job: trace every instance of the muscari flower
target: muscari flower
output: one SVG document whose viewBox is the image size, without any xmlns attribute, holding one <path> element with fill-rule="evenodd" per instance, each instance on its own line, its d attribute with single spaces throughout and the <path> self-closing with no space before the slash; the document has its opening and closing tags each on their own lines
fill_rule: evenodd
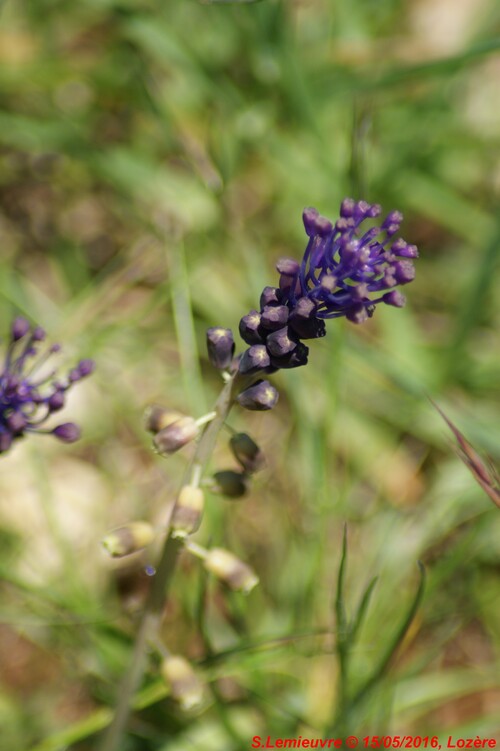
<svg viewBox="0 0 500 751">
<path fill-rule="evenodd" d="M 334 225 L 311 207 L 303 212 L 304 225 L 309 240 L 301 263 L 291 258 L 281 259 L 276 266 L 280 274 L 279 287 L 266 287 L 262 292 L 259 311 L 254 310 L 241 319 L 239 329 L 243 340 L 251 346 L 244 352 L 239 365 L 239 373 L 249 375 L 260 371 L 271 372 L 281 368 L 298 367 L 307 363 L 309 349 L 301 340 L 323 337 L 326 332 L 325 319 L 344 317 L 354 323 L 362 323 L 373 315 L 376 306 L 381 303 L 397 307 L 404 306 L 405 298 L 396 287 L 409 283 L 415 275 L 412 259 L 419 257 L 417 247 L 395 238 L 403 218 L 401 212 L 391 211 L 381 224 L 362 230 L 363 221 L 377 218 L 381 212 L 380 206 L 345 198 L 340 207 L 340 217 Z"/>
<path fill-rule="evenodd" d="M 60 345 L 53 344 L 40 354 L 39 349 L 46 336 L 45 332 L 40 326 L 32 326 L 25 318 L 17 317 L 12 324 L 3 369 L 0 374 L 0 454 L 8 451 L 14 441 L 29 433 L 50 434 L 67 444 L 76 441 L 80 436 L 80 430 L 75 423 L 63 423 L 49 429 L 45 427 L 45 422 L 55 413 L 60 411 L 65 405 L 66 392 L 76 383 L 93 372 L 95 363 L 89 359 L 82 360 L 68 372 L 65 378 L 57 379 L 55 370 L 46 375 L 40 375 L 39 371 L 51 355 L 60 351 Z"/>
</svg>

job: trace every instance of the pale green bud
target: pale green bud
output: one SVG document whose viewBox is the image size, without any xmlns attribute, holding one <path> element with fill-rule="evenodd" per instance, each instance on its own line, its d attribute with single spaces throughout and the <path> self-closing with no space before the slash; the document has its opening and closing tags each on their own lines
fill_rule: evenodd
<svg viewBox="0 0 500 751">
<path fill-rule="evenodd" d="M 107 534 L 102 541 L 102 544 L 112 557 L 122 557 L 138 551 L 148 546 L 153 540 L 155 536 L 154 528 L 148 523 L 143 521 L 136 521 L 114 530 Z"/>
<path fill-rule="evenodd" d="M 188 485 L 182 487 L 174 509 L 171 521 L 172 531 L 172 536 L 178 538 L 183 538 L 195 532 L 198 528 L 200 524 L 203 512 L 204 504 L 204 493 L 200 488 Z"/>
</svg>

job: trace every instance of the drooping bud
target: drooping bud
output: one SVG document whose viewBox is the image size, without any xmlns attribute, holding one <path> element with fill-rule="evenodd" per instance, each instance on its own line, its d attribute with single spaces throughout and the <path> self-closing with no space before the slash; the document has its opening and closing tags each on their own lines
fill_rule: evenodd
<svg viewBox="0 0 500 751">
<path fill-rule="evenodd" d="M 91 358 L 87 358 L 80 361 L 77 366 L 79 371 L 82 378 L 92 374 L 95 369 L 95 363 Z"/>
<path fill-rule="evenodd" d="M 287 306 L 279 305 L 266 305 L 263 309 L 261 315 L 261 325 L 266 329 L 274 331 L 281 328 L 286 325 L 289 315 L 289 310 Z"/>
<path fill-rule="evenodd" d="M 149 545 L 153 540 L 155 536 L 154 528 L 148 523 L 143 521 L 136 521 L 111 531 L 102 539 L 102 545 L 112 557 L 122 557 L 141 550 Z"/>
<path fill-rule="evenodd" d="M 216 368 L 222 370 L 227 369 L 230 365 L 234 356 L 235 345 L 233 335 L 230 329 L 219 327 L 215 327 L 207 329 L 207 349 L 210 362 Z"/>
<path fill-rule="evenodd" d="M 301 342 L 298 343 L 295 349 L 283 357 L 271 357 L 271 366 L 272 366 L 278 369 L 289 369 L 306 365 L 308 361 L 309 348 Z"/>
<path fill-rule="evenodd" d="M 396 307 L 404 307 L 406 300 L 405 296 L 397 290 L 393 290 L 382 295 L 382 300 L 385 304 Z"/>
<path fill-rule="evenodd" d="M 261 309 L 268 305 L 276 305 L 280 304 L 282 296 L 281 290 L 277 288 L 269 286 L 266 286 L 261 294 L 260 301 L 260 305 Z"/>
<path fill-rule="evenodd" d="M 184 417 L 182 413 L 176 410 L 166 408 L 160 405 L 151 405 L 146 408 L 144 415 L 144 425 L 147 430 L 152 433 L 157 433 L 161 430 L 167 427 L 178 420 Z"/>
<path fill-rule="evenodd" d="M 317 306 L 315 302 L 307 297 L 302 297 L 297 302 L 289 318 L 288 324 L 301 339 L 318 338 L 326 334 L 325 320 L 316 317 Z M 325 277 L 328 279 L 332 277 Z"/>
<path fill-rule="evenodd" d="M 243 391 L 236 397 L 236 401 L 244 408 L 254 411 L 265 411 L 273 408 L 277 402 L 279 397 L 278 391 L 266 380 L 259 380 L 258 382 Z"/>
<path fill-rule="evenodd" d="M 213 493 L 214 492 L 233 499 L 242 497 L 247 491 L 247 479 L 245 474 L 231 470 L 223 470 L 213 474 L 213 483 L 209 486 Z"/>
<path fill-rule="evenodd" d="M 205 569 L 211 573 L 234 590 L 249 593 L 258 583 L 259 579 L 252 569 L 233 554 L 225 549 L 216 548 L 207 551 L 203 563 Z"/>
<path fill-rule="evenodd" d="M 197 530 L 200 524 L 203 512 L 204 504 L 204 493 L 199 487 L 184 485 L 180 491 L 179 496 L 175 505 L 171 521 L 172 533 L 172 537 L 179 538 L 184 538 L 193 533 Z"/>
<path fill-rule="evenodd" d="M 245 350 L 239 364 L 239 372 L 242 374 L 247 374 L 249 375 L 270 366 L 270 360 L 268 352 L 265 345 L 254 345 Z"/>
<path fill-rule="evenodd" d="M 13 342 L 20 340 L 30 329 L 30 325 L 28 321 L 22 317 L 17 317 L 13 322 L 11 326 L 11 338 Z"/>
<path fill-rule="evenodd" d="M 56 391 L 48 398 L 47 404 L 51 412 L 57 411 L 63 408 L 65 403 L 65 396 L 64 391 L 60 390 L 61 391 Z"/>
<path fill-rule="evenodd" d="M 192 666 L 184 657 L 177 655 L 170 655 L 163 660 L 161 667 L 161 673 L 163 678 L 169 687 L 172 698 L 179 702 L 179 703 L 184 710 L 189 710 L 201 704 L 203 699 L 203 687 Z"/>
<path fill-rule="evenodd" d="M 260 313 L 253 309 L 250 313 L 242 317 L 239 324 L 239 331 L 241 338 L 249 345 L 258 344 L 262 342 L 262 337 L 260 336 L 259 329 L 261 320 Z"/>
<path fill-rule="evenodd" d="M 230 440 L 230 447 L 235 457 L 247 473 L 253 473 L 261 469 L 265 463 L 265 459 L 263 454 L 259 447 L 247 433 L 235 433 Z"/>
<path fill-rule="evenodd" d="M 266 346 L 269 353 L 274 357 L 282 357 L 287 355 L 295 349 L 297 345 L 297 341 L 295 341 L 290 337 L 291 332 L 287 326 L 271 333 L 266 340 Z"/>
<path fill-rule="evenodd" d="M 51 431 L 52 434 L 60 440 L 66 443 L 72 443 L 78 440 L 80 437 L 81 432 L 79 427 L 73 423 L 65 423 L 58 426 Z"/>
<path fill-rule="evenodd" d="M 197 437 L 199 430 L 197 422 L 192 417 L 186 416 L 177 420 L 161 430 L 154 437 L 153 442 L 156 449 L 161 455 L 168 455 L 174 453 Z"/>
</svg>

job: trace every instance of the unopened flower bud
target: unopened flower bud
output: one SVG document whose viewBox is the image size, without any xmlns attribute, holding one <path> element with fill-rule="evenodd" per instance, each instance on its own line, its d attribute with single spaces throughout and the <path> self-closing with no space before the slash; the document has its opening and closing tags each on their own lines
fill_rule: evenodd
<svg viewBox="0 0 500 751">
<path fill-rule="evenodd" d="M 207 330 L 207 347 L 209 359 L 212 365 L 216 368 L 222 370 L 227 369 L 230 365 L 234 356 L 235 345 L 233 335 L 231 330 L 220 327 L 214 327 Z"/>
<path fill-rule="evenodd" d="M 242 466 L 246 473 L 253 473 L 259 470 L 264 466 L 265 462 L 264 456 L 259 447 L 247 433 L 235 433 L 230 440 L 230 447 L 234 456 Z"/>
<path fill-rule="evenodd" d="M 156 449 L 161 455 L 168 455 L 174 453 L 197 437 L 199 429 L 196 421 L 191 417 L 186 416 L 177 420 L 161 430 L 154 437 L 153 442 Z"/>
<path fill-rule="evenodd" d="M 192 666 L 184 657 L 177 655 L 170 655 L 163 660 L 161 667 L 161 673 L 164 680 L 170 688 L 172 698 L 179 702 L 179 703 L 184 710 L 189 710 L 201 704 L 203 697 L 203 687 Z"/>
<path fill-rule="evenodd" d="M 282 357 L 271 357 L 271 366 L 272 366 L 278 369 L 289 369 L 302 366 L 307 364 L 309 351 L 308 347 L 299 341 L 295 349 Z"/>
<path fill-rule="evenodd" d="M 239 324 L 239 332 L 242 339 L 249 345 L 262 343 L 262 338 L 259 332 L 261 318 L 260 313 L 253 309 L 250 313 L 242 317 Z"/>
<path fill-rule="evenodd" d="M 266 340 L 266 346 L 269 353 L 274 357 L 282 357 L 287 355 L 295 349 L 297 345 L 297 341 L 295 341 L 290 337 L 291 331 L 286 326 L 271 333 Z"/>
<path fill-rule="evenodd" d="M 253 570 L 229 551 L 219 548 L 214 548 L 207 551 L 203 562 L 205 569 L 229 586 L 233 590 L 248 593 L 258 584 L 259 579 Z"/>
<path fill-rule="evenodd" d="M 261 315 L 261 324 L 265 329 L 272 330 L 276 330 L 281 328 L 286 325 L 289 315 L 289 310 L 287 306 L 281 305 L 266 305 L 263 309 Z"/>
<path fill-rule="evenodd" d="M 402 293 L 397 290 L 393 290 L 384 294 L 382 297 L 383 302 L 388 305 L 396 307 L 402 307 L 405 305 L 406 299 Z"/>
<path fill-rule="evenodd" d="M 114 530 L 107 534 L 102 541 L 102 544 L 112 557 L 122 557 L 138 551 L 148 546 L 153 540 L 155 536 L 154 528 L 148 523 L 143 521 L 136 521 Z"/>
<path fill-rule="evenodd" d="M 269 286 L 266 286 L 263 291 L 260 298 L 260 305 L 261 309 L 268 305 L 278 305 L 282 297 L 281 291 L 277 288 Z"/>
<path fill-rule="evenodd" d="M 58 426 L 51 431 L 53 435 L 63 442 L 68 443 L 72 443 L 78 440 L 81 433 L 79 428 L 76 424 L 72 423 L 65 423 Z"/>
<path fill-rule="evenodd" d="M 181 490 L 174 509 L 171 521 L 172 531 L 172 536 L 178 538 L 183 538 L 195 532 L 198 528 L 202 517 L 204 505 L 204 493 L 200 488 L 188 485 L 184 485 Z"/>
<path fill-rule="evenodd" d="M 270 366 L 270 360 L 268 352 L 265 345 L 254 345 L 245 350 L 239 364 L 239 372 L 242 374 L 251 374 Z"/>
<path fill-rule="evenodd" d="M 297 302 L 289 318 L 288 324 L 301 339 L 318 338 L 326 335 L 326 329 L 324 320 L 316 317 L 317 307 L 316 303 L 308 297 L 302 297 Z M 331 279 L 334 277 L 325 277 L 325 279 Z"/>
<path fill-rule="evenodd" d="M 279 395 L 277 390 L 266 380 L 259 380 L 258 382 L 243 391 L 236 397 L 236 401 L 244 408 L 254 411 L 262 411 L 272 409 L 278 401 Z"/>
<path fill-rule="evenodd" d="M 212 491 L 230 498 L 241 498 L 247 491 L 247 479 L 245 474 L 231 470 L 225 470 L 214 473 L 213 478 L 213 484 L 210 486 Z"/>
<path fill-rule="evenodd" d="M 13 342 L 20 340 L 30 329 L 30 325 L 28 321 L 22 317 L 17 317 L 13 322 L 11 326 L 11 337 Z"/>
<path fill-rule="evenodd" d="M 152 433 L 156 433 L 172 424 L 184 416 L 181 412 L 158 405 L 151 405 L 145 410 L 144 417 L 144 425 L 147 430 Z"/>
</svg>

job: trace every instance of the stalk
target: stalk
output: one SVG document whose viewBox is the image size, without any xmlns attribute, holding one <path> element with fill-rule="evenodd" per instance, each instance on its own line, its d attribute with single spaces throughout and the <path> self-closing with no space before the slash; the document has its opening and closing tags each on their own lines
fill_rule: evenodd
<svg viewBox="0 0 500 751">
<path fill-rule="evenodd" d="M 121 746 L 121 742 L 130 713 L 132 700 L 144 673 L 148 645 L 156 639 L 161 623 L 162 616 L 168 596 L 169 586 L 174 573 L 179 553 L 185 542 L 172 537 L 168 528 L 162 552 L 141 619 L 130 663 L 119 689 L 113 718 L 103 737 L 98 751 L 117 751 Z M 204 428 L 197 445 L 196 451 L 187 471 L 191 484 L 198 485 L 215 447 L 218 435 L 228 415 L 234 400 L 235 393 L 243 388 L 247 379 L 235 373 L 225 384 L 214 407 L 215 416 Z"/>
</svg>

